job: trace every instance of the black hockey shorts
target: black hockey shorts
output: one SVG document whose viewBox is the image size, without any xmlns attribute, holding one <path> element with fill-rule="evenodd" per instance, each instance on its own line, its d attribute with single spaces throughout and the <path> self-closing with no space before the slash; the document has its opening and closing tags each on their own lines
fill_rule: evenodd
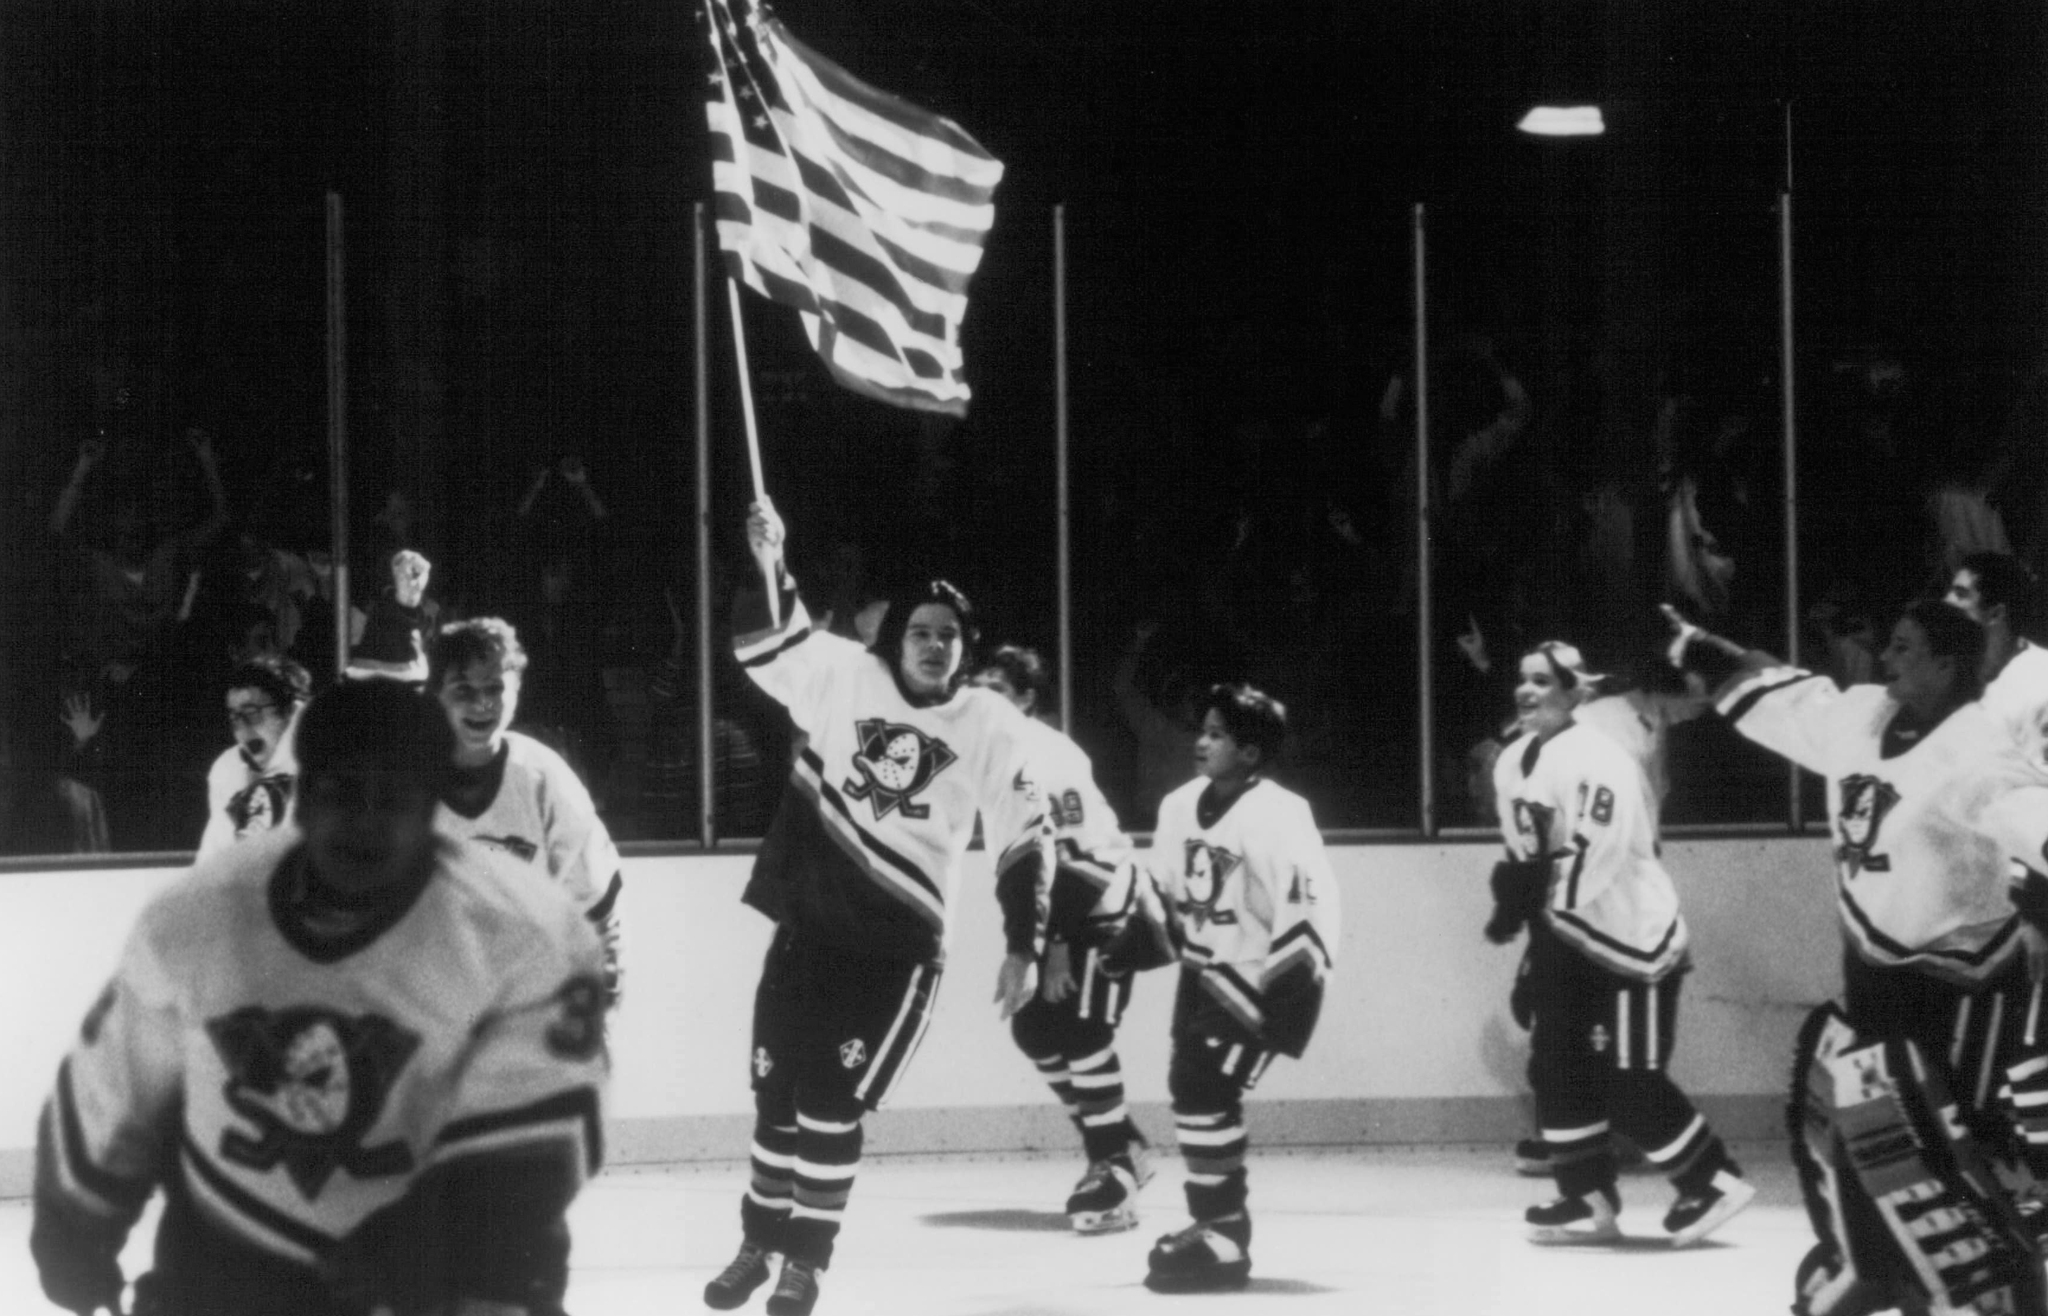
<svg viewBox="0 0 2048 1316">
<path fill-rule="evenodd" d="M 878 1109 L 896 1087 L 930 1024 L 941 974 L 936 962 L 866 958 L 835 947 L 807 943 L 786 928 L 779 930 L 767 953 L 755 1001 L 751 1074 L 755 1093 L 772 1097 L 793 1094 L 796 1107 L 809 1111 L 844 1110 L 853 1102 L 868 1110 Z"/>
<path fill-rule="evenodd" d="M 1681 988 L 1685 970 L 1681 969 L 1652 984 L 1610 973 L 1558 944 L 1535 956 L 1533 990 L 1536 1000 L 1530 1067 L 1531 1086 L 1592 1080 L 1609 1072 L 1664 1071 L 1674 1050 Z"/>
<path fill-rule="evenodd" d="M 1070 966 L 1076 988 L 1060 1002 L 1048 1001 L 1039 993 L 1012 1017 L 1012 1036 L 1025 1054 L 1034 1057 L 1057 1055 L 1072 1058 L 1088 1055 L 1111 1045 L 1130 997 L 1133 975 L 1112 976 L 1103 970 L 1100 948 L 1072 948 Z"/>
<path fill-rule="evenodd" d="M 1941 1070 L 1950 1091 L 1977 1135 L 1995 1148 L 2005 1133 L 1995 1105 L 2009 1066 L 2040 1048 L 2028 1046 L 2025 1039 L 2033 997 L 2023 958 L 1985 982 L 1973 987 L 1951 983 L 1909 968 L 1869 966 L 1851 950 L 1844 957 L 1844 1014 L 1860 1036 L 1875 1039 L 1903 1038 L 1916 1042 L 1924 1059 Z"/>
<path fill-rule="evenodd" d="M 1173 1013 L 1168 1088 L 1176 1112 L 1236 1110 L 1238 1098 L 1255 1086 L 1276 1053 L 1260 1044 L 1229 1011 L 1200 986 L 1200 971 L 1186 967 L 1178 984 Z"/>
</svg>

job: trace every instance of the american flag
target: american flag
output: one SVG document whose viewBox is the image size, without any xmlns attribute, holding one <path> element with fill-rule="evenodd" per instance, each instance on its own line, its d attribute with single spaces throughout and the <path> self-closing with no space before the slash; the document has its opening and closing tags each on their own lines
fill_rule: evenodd
<svg viewBox="0 0 2048 1316">
<path fill-rule="evenodd" d="M 994 218 L 993 193 L 1004 167 L 954 122 L 869 86 L 804 46 L 757 0 L 705 0 L 714 61 L 707 98 L 718 236 L 729 273 L 769 299 L 798 309 L 813 346 L 842 385 L 894 405 L 964 416 L 969 396 L 958 337 L 972 277 Z"/>
</svg>

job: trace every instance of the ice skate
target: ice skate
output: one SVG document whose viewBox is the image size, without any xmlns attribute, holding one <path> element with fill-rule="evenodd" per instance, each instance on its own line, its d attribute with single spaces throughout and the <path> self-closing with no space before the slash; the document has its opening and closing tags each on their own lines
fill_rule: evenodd
<svg viewBox="0 0 2048 1316">
<path fill-rule="evenodd" d="M 1139 1186 L 1130 1156 L 1120 1155 L 1092 1163 L 1066 1202 L 1066 1211 L 1075 1230 L 1082 1234 L 1118 1232 L 1136 1227 L 1138 1220 L 1135 1207 L 1135 1196 Z"/>
<path fill-rule="evenodd" d="M 767 1316 L 809 1316 L 817 1302 L 819 1293 L 818 1268 L 808 1263 L 786 1258 L 776 1287 L 766 1303 Z"/>
<path fill-rule="evenodd" d="M 1701 1240 L 1749 1205 L 1756 1195 L 1756 1188 L 1731 1168 L 1718 1171 L 1703 1192 L 1682 1194 L 1674 1203 L 1664 1219 L 1664 1227 L 1671 1236 L 1671 1245 L 1675 1248 L 1687 1247 Z"/>
<path fill-rule="evenodd" d="M 1560 1197 L 1548 1203 L 1527 1208 L 1525 1215 L 1530 1241 L 1544 1245 L 1601 1243 L 1615 1240 L 1622 1235 L 1616 1220 L 1620 1207 L 1618 1197 L 1610 1187 L 1579 1197 Z"/>
<path fill-rule="evenodd" d="M 1247 1248 L 1209 1223 L 1198 1222 L 1182 1230 L 1160 1238 L 1148 1257 L 1149 1271 L 1144 1283 L 1149 1290 L 1160 1293 L 1198 1293 L 1242 1290 L 1248 1284 L 1251 1264 Z"/>
<path fill-rule="evenodd" d="M 769 1277 L 769 1264 L 772 1253 L 750 1241 L 743 1241 L 736 1256 L 723 1272 L 708 1283 L 704 1291 L 704 1301 L 707 1306 L 719 1310 L 733 1310 L 745 1304 L 751 1296 Z"/>
</svg>

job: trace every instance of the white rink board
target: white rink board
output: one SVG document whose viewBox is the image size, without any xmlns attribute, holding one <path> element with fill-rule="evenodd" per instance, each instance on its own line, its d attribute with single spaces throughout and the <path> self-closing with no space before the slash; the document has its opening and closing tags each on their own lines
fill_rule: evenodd
<svg viewBox="0 0 2048 1316">
<path fill-rule="evenodd" d="M 1527 1039 L 1507 1016 L 1506 1001 L 1519 950 L 1492 946 L 1479 934 L 1491 906 L 1486 882 L 1498 845 L 1449 842 L 1332 847 L 1346 915 L 1337 978 L 1307 1058 L 1274 1063 L 1254 1100 L 1286 1106 L 1263 1116 L 1269 1142 L 1344 1143 L 1461 1141 L 1496 1138 L 1519 1122 Z M 751 998 L 770 925 L 737 901 L 753 858 L 745 854 L 628 859 L 621 908 L 628 971 L 626 1001 L 614 1023 L 613 1149 L 619 1163 L 730 1158 L 742 1154 L 752 1104 L 746 1084 Z M 1840 953 L 1823 838 L 1677 841 L 1665 847 L 1694 933 L 1696 968 L 1687 985 L 1674 1075 L 1720 1119 L 1752 1119 L 1765 1132 L 1731 1127 L 1736 1136 L 1764 1136 L 1782 1098 L 1793 1033 L 1803 1010 L 1836 990 Z M 103 983 L 142 901 L 180 872 L 172 868 L 0 873 L 0 978 L 6 988 L 0 1038 L 10 1062 L 0 1074 L 0 1196 L 23 1192 L 37 1109 L 80 1019 Z M 939 1012 L 907 1079 L 872 1131 L 871 1151 L 1028 1150 L 1060 1143 L 1066 1127 L 989 1002 L 1002 947 L 987 854 L 969 854 Z M 1141 1111 L 1164 1104 L 1169 972 L 1143 975 L 1120 1037 L 1128 1088 Z"/>
</svg>

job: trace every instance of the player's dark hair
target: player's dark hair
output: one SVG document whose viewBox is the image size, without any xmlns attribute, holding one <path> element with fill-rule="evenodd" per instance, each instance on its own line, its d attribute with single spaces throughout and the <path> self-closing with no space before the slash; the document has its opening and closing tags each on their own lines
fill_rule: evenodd
<svg viewBox="0 0 2048 1316">
<path fill-rule="evenodd" d="M 1202 707 L 1204 717 L 1211 711 L 1217 713 L 1231 737 L 1241 745 L 1255 746 L 1261 751 L 1261 766 L 1268 766 L 1280 754 L 1286 742 L 1287 730 L 1286 710 L 1283 704 L 1246 682 L 1219 683 L 1211 688 Z"/>
<path fill-rule="evenodd" d="M 1050 709 L 1054 694 L 1054 676 L 1036 649 L 1006 643 L 998 647 L 979 663 L 977 671 L 997 670 L 1001 672 L 1011 687 L 1021 694 L 1027 692 L 1034 695 L 1030 712 L 1035 716 L 1045 715 Z"/>
<path fill-rule="evenodd" d="M 345 681 L 313 698 L 300 718 L 296 735 L 300 777 L 306 783 L 334 773 L 354 771 L 414 780 L 436 791 L 450 771 L 455 748 L 454 733 L 442 708 L 430 697 L 401 681 Z M 311 791 L 300 791 L 300 808 Z"/>
<path fill-rule="evenodd" d="M 529 662 L 513 625 L 497 617 L 476 617 L 446 624 L 439 629 L 428 646 L 429 676 L 427 686 L 429 691 L 437 691 L 449 670 L 461 671 L 480 661 L 496 661 L 505 673 L 524 672 Z"/>
<path fill-rule="evenodd" d="M 1912 619 L 1925 634 L 1930 652 L 1937 657 L 1954 659 L 1955 672 L 1953 694 L 1958 701 L 1967 702 L 1981 693 L 1982 686 L 1980 669 L 1986 645 L 1984 628 L 1959 609 L 1935 598 L 1921 598 L 1908 603 L 1901 613 L 1901 619 Z"/>
<path fill-rule="evenodd" d="M 281 655 L 261 654 L 249 658 L 235 665 L 223 685 L 224 692 L 251 688 L 260 691 L 287 717 L 310 696 L 311 676 L 302 665 Z"/>
<path fill-rule="evenodd" d="M 911 616 L 920 605 L 937 604 L 954 611 L 962 632 L 962 660 L 958 672 L 962 676 L 974 670 L 974 647 L 979 637 L 972 606 L 964 594 L 946 580 L 937 579 L 893 591 L 869 651 L 885 661 L 892 673 L 900 673 L 905 633 Z"/>
<path fill-rule="evenodd" d="M 2027 564 L 2013 555 L 1990 551 L 1979 551 L 1966 554 L 1959 563 L 1959 570 L 1971 573 L 1984 609 L 2002 605 L 2007 611 L 2007 625 L 2014 634 L 2034 638 L 2040 615 L 2039 582 Z"/>
</svg>

